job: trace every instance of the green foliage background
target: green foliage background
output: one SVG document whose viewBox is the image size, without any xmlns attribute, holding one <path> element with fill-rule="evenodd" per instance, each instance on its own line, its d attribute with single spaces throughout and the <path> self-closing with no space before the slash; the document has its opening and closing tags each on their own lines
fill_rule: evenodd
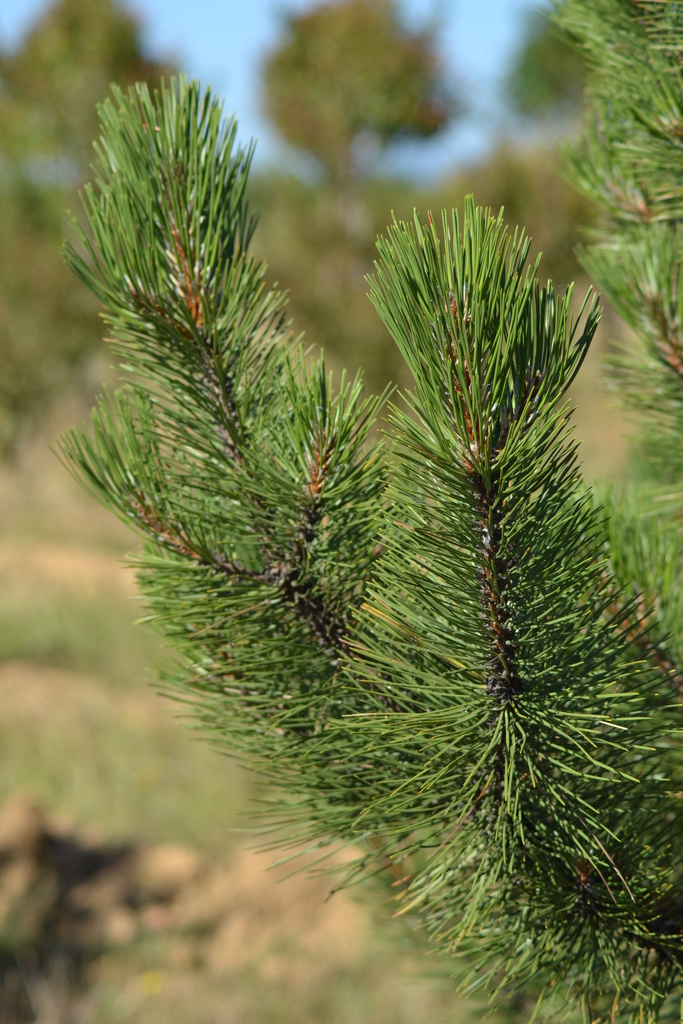
<svg viewBox="0 0 683 1024">
<path fill-rule="evenodd" d="M 380 148 L 401 137 L 429 138 L 444 128 L 457 110 L 457 103 L 446 84 L 434 31 L 411 32 L 404 26 L 397 0 L 346 0 L 342 3 L 323 3 L 303 13 L 290 15 L 284 22 L 283 39 L 265 61 L 263 71 L 263 97 L 266 111 L 284 139 L 315 158 L 338 188 L 346 188 L 361 173 L 356 146 L 364 137 Z"/>
<path fill-rule="evenodd" d="M 77 204 L 77 190 L 88 175 L 97 123 L 96 104 L 104 98 L 113 79 L 127 84 L 140 79 L 155 84 L 173 68 L 142 57 L 138 28 L 131 16 L 110 0 L 58 0 L 32 28 L 17 52 L 0 52 L 0 359 L 4 368 L 0 379 L 0 458 L 15 454 L 28 433 L 44 421 L 55 402 L 69 395 L 92 393 L 107 365 L 103 361 L 98 306 L 76 286 L 59 255 L 63 233 L 65 208 Z"/>
</svg>

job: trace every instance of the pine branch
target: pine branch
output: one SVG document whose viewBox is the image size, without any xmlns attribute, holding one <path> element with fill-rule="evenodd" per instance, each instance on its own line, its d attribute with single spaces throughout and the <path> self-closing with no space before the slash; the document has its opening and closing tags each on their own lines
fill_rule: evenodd
<svg viewBox="0 0 683 1024">
<path fill-rule="evenodd" d="M 440 949 L 464 956 L 467 991 L 485 984 L 495 993 L 537 983 L 595 1009 L 622 1002 L 635 1021 L 654 1021 L 678 981 L 683 939 L 679 929 L 680 875 L 678 713 L 662 680 L 675 683 L 666 659 L 680 660 L 667 636 L 683 617 L 673 576 L 669 533 L 610 531 L 581 480 L 565 396 L 590 346 L 600 313 L 589 294 L 575 323 L 571 289 L 560 298 L 528 262 L 529 240 L 467 198 L 463 215 L 443 216 L 441 225 L 395 222 L 381 241 L 370 296 L 414 376 L 414 390 L 392 414 L 394 441 L 390 466 L 368 435 L 383 399 L 365 399 L 359 378 L 333 386 L 322 361 L 312 366 L 289 333 L 282 296 L 265 285 L 265 268 L 247 253 L 253 222 L 243 196 L 251 151 L 234 150 L 235 130 L 209 95 L 180 80 L 153 98 L 142 87 L 105 105 L 96 184 L 84 197 L 90 227 L 66 253 L 75 272 L 101 298 L 123 367 L 122 387 L 97 405 L 89 431 L 71 432 L 62 452 L 89 489 L 148 540 L 137 567 L 149 618 L 183 657 L 169 684 L 185 694 L 203 723 L 281 789 L 276 819 L 323 848 L 335 839 L 361 846 L 346 880 L 389 873 L 403 913 L 417 914 Z M 673 324 L 676 240 L 669 236 L 668 286 L 657 291 L 667 323 Z M 635 235 L 629 259 L 639 260 Z"/>
</svg>

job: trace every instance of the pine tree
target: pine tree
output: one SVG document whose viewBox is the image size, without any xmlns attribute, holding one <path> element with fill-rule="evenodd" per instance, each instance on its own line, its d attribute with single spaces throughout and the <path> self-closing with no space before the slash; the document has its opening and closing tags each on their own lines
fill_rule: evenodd
<svg viewBox="0 0 683 1024">
<path fill-rule="evenodd" d="M 68 263 L 100 300 L 125 375 L 119 391 L 100 400 L 89 428 L 64 439 L 63 456 L 83 482 L 146 541 L 137 565 L 148 617 L 182 656 L 166 678 L 229 753 L 245 757 L 280 793 L 274 817 L 289 826 L 292 842 L 355 844 L 358 854 L 344 882 L 375 873 L 390 876 L 398 911 L 415 916 L 462 974 L 463 989 L 505 995 L 525 986 L 538 996 L 538 1014 L 576 1006 L 587 1020 L 649 1021 L 678 1019 L 683 941 L 680 719 L 680 467 L 679 246 L 676 169 L 681 27 L 677 4 L 572 0 L 565 12 L 571 36 L 584 41 L 591 70 L 592 126 L 567 161 L 585 191 L 601 196 L 608 215 L 585 259 L 638 329 L 642 342 L 636 370 L 620 367 L 618 380 L 648 413 L 636 484 L 599 500 L 582 480 L 566 395 L 594 336 L 600 310 L 589 293 L 574 319 L 571 289 L 559 296 L 528 261 L 529 239 L 468 198 L 463 211 L 391 226 L 379 245 L 370 297 L 414 376 L 414 390 L 389 407 L 389 444 L 372 432 L 385 399 L 364 398 L 360 379 L 333 381 L 290 332 L 283 296 L 266 284 L 265 268 L 248 254 L 255 222 L 244 197 L 251 152 L 236 146 L 236 127 L 212 96 L 180 80 L 153 96 L 142 86 L 104 103 L 95 185 L 84 193 L 88 226 L 67 249 Z"/>
</svg>

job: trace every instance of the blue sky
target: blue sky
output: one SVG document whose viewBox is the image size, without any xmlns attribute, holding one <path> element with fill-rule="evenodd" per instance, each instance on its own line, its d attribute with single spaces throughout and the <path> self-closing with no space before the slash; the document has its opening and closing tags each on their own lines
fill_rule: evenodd
<svg viewBox="0 0 683 1024">
<path fill-rule="evenodd" d="M 238 113 L 242 138 L 258 137 L 257 163 L 281 163 L 287 156 L 259 110 L 258 69 L 264 54 L 276 41 L 283 12 L 313 7 L 315 0 L 126 0 L 126 5 L 140 19 L 147 47 L 153 54 L 170 54 L 189 75 L 199 78 L 224 96 L 227 110 Z M 387 169 L 419 177 L 437 177 L 457 164 L 482 156 L 496 134 L 511 130 L 502 117 L 498 96 L 498 82 L 515 48 L 524 11 L 545 1 L 539 0 L 399 0 L 407 21 L 419 25 L 432 18 L 438 27 L 438 39 L 445 67 L 452 80 L 464 88 L 472 113 L 465 124 L 451 128 L 444 136 L 425 144 L 404 144 L 390 155 Z M 0 44 L 4 48 L 18 44 L 22 33 L 47 5 L 46 0 L 0 0 Z"/>
</svg>

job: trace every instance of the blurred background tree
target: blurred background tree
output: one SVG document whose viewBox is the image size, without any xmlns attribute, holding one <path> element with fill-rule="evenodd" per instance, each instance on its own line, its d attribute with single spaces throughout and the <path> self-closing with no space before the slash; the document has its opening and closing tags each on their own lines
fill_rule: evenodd
<svg viewBox="0 0 683 1024">
<path fill-rule="evenodd" d="M 432 31 L 410 32 L 403 24 L 395 0 L 337 0 L 285 18 L 282 40 L 263 65 L 264 106 L 272 122 L 286 141 L 316 158 L 334 184 L 341 189 L 362 174 L 369 150 L 375 153 L 401 137 L 429 138 L 447 126 L 458 111 L 458 103 L 446 84 Z"/>
<path fill-rule="evenodd" d="M 384 228 L 393 201 L 408 207 L 416 188 L 376 178 L 378 158 L 396 142 L 408 138 L 428 139 L 438 134 L 462 113 L 463 107 L 444 71 L 433 30 L 409 31 L 394 0 L 336 0 L 284 18 L 280 41 L 263 63 L 262 106 L 283 139 L 312 160 L 318 172 L 313 183 L 276 175 L 263 175 L 253 187 L 255 203 L 263 215 L 258 247 L 270 264 L 273 276 L 290 291 L 296 324 L 327 351 L 333 364 L 344 362 L 365 366 L 369 387 L 381 387 L 389 376 L 400 376 L 393 344 L 366 300 L 365 275 L 372 269 L 375 236 Z"/>
<path fill-rule="evenodd" d="M 96 304 L 87 299 L 64 267 L 59 252 L 63 235 L 65 207 L 72 205 L 78 185 L 85 180 L 97 126 L 96 104 L 106 95 L 111 81 L 127 84 L 142 79 L 152 83 L 175 70 L 168 64 L 149 60 L 142 53 L 139 30 L 133 17 L 111 0 L 59 0 L 36 22 L 16 52 L 0 52 L 0 359 L 4 368 L 0 379 L 0 456 L 13 455 L 30 429 L 43 419 L 55 400 L 70 392 L 89 391 L 93 355 L 103 351 Z"/>
<path fill-rule="evenodd" d="M 582 106 L 585 69 L 584 57 L 567 32 L 553 21 L 551 8 L 533 8 L 525 13 L 521 42 L 504 81 L 504 89 L 508 106 L 517 113 L 532 119 L 547 119 L 556 125 L 558 121 L 576 118 Z"/>
</svg>

